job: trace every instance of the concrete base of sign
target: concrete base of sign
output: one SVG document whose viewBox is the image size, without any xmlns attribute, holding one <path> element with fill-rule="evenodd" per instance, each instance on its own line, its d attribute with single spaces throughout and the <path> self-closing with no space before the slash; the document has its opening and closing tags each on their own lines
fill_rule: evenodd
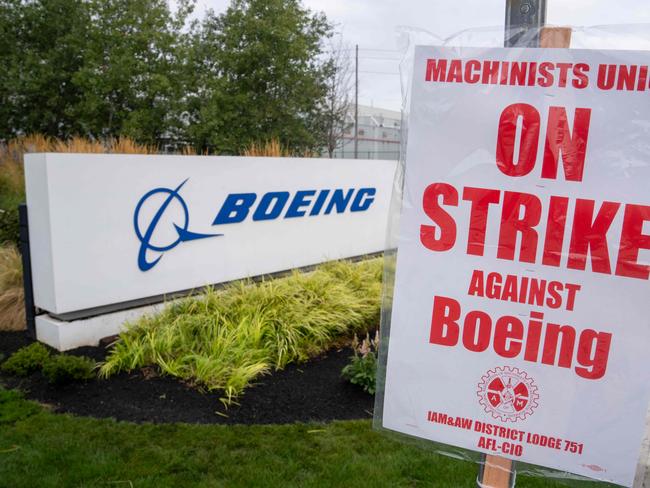
<svg viewBox="0 0 650 488">
<path fill-rule="evenodd" d="M 36 317 L 36 334 L 38 340 L 60 351 L 64 351 L 84 346 L 96 346 L 102 338 L 118 334 L 123 330 L 125 323 L 136 320 L 145 315 L 153 314 L 159 311 L 166 304 L 161 303 L 153 305 L 145 306 L 89 318 L 71 321 L 62 321 L 45 314 Z"/>
</svg>

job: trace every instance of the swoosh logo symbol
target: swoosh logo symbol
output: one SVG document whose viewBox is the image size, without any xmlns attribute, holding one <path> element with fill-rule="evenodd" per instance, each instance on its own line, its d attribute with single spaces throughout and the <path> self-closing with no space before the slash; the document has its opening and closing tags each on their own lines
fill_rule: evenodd
<svg viewBox="0 0 650 488">
<path fill-rule="evenodd" d="M 133 222 L 136 235 L 140 242 L 140 247 L 138 255 L 138 266 L 141 271 L 145 272 L 153 268 L 162 258 L 165 252 L 170 251 L 182 243 L 223 236 L 223 234 L 210 234 L 196 233 L 189 230 L 189 211 L 187 205 L 179 192 L 188 181 L 186 178 L 176 189 L 162 188 L 156 188 L 146 193 L 139 201 L 134 212 Z M 163 245 L 156 245 L 152 244 L 152 238 L 162 218 L 172 202 L 178 202 L 183 210 L 183 221 L 181 225 L 174 223 L 176 238 L 173 242 Z M 140 214 L 143 206 L 149 199 L 160 194 L 165 195 L 165 199 L 158 209 L 149 223 L 144 230 L 140 227 Z M 159 255 L 152 260 L 148 259 L 148 253 Z"/>
</svg>

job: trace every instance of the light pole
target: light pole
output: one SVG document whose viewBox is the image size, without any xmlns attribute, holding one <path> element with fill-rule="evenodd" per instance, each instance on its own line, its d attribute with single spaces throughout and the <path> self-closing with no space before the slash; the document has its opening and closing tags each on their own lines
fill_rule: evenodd
<svg viewBox="0 0 650 488">
<path fill-rule="evenodd" d="M 354 158 L 358 160 L 358 134 L 359 130 L 358 123 L 358 103 L 359 81 L 359 48 L 358 43 L 355 48 L 355 106 L 354 125 L 355 129 L 354 140 Z"/>
</svg>

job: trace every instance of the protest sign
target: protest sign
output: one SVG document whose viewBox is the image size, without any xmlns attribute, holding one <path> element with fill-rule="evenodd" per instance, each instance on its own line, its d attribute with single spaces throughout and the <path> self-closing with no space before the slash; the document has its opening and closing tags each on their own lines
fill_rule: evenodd
<svg viewBox="0 0 650 488">
<path fill-rule="evenodd" d="M 648 302 L 650 267 L 650 153 L 649 54 L 644 52 L 547 49 L 487 49 L 418 47 L 415 55 L 408 147 L 384 395 L 382 427 L 446 444 L 631 486 L 645 427 L 650 379 L 647 356 L 650 333 Z"/>
</svg>

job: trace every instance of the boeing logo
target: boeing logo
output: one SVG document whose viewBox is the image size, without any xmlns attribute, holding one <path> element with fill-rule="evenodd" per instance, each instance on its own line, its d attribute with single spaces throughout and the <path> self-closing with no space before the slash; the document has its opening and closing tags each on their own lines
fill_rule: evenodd
<svg viewBox="0 0 650 488">
<path fill-rule="evenodd" d="M 361 212 L 367 211 L 375 200 L 376 188 L 345 189 L 298 190 L 294 192 L 284 191 L 275 191 L 264 193 L 259 199 L 257 193 L 234 193 L 227 196 L 212 222 L 212 226 L 218 226 L 242 223 L 252 216 L 252 222 L 269 221 L 279 219 L 291 219 L 324 215 Z M 170 251 L 184 242 L 222 236 L 224 234 L 200 234 L 189 231 L 189 213 L 187 205 L 179 193 L 188 180 L 186 179 L 175 189 L 157 188 L 146 193 L 137 204 L 133 218 L 135 231 L 140 243 L 138 258 L 138 266 L 141 271 L 149 271 L 161 260 L 163 253 Z M 165 197 L 147 226 L 141 223 L 141 212 L 144 204 L 151 200 L 159 203 L 161 194 Z M 168 243 L 156 242 L 155 235 L 159 240 L 165 229 L 157 230 L 162 222 L 172 223 L 174 232 L 170 234 L 167 227 Z M 182 223 L 175 222 L 171 219 L 172 213 L 170 207 L 173 202 L 179 203 L 182 210 Z M 148 259 L 148 254 L 159 253 L 155 259 Z"/>
<path fill-rule="evenodd" d="M 154 267 L 160 260 L 163 253 L 171 250 L 183 242 L 193 241 L 208 238 L 221 236 L 224 234 L 204 234 L 194 233 L 188 230 L 189 224 L 189 213 L 188 208 L 184 200 L 178 193 L 188 180 L 186 179 L 177 188 L 173 190 L 166 188 L 157 188 L 150 191 L 141 198 L 136 207 L 134 214 L 134 224 L 135 232 L 141 244 L 138 256 L 138 266 L 141 271 L 147 271 Z M 173 201 L 177 201 L 180 205 L 182 209 L 184 218 L 182 224 L 173 223 L 176 237 L 171 243 L 164 245 L 156 245 L 152 244 L 152 239 L 161 219 Z M 144 204 L 151 198 L 159 194 L 167 195 L 143 233 L 140 227 L 140 213 Z M 151 261 L 147 261 L 147 252 L 149 251 L 160 253 L 158 257 Z"/>
</svg>

